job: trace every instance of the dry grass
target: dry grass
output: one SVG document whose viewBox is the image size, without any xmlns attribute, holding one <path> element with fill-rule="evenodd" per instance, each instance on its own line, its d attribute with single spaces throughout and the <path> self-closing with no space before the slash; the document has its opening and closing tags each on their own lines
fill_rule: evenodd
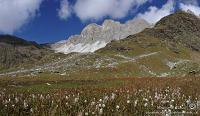
<svg viewBox="0 0 200 116">
<path fill-rule="evenodd" d="M 173 78 L 107 78 L 96 80 L 58 80 L 55 85 L 53 80 L 46 80 L 46 82 L 39 81 L 38 83 L 35 79 L 31 84 L 31 80 L 25 85 L 21 85 L 21 87 L 14 87 L 7 86 L 1 87 L 0 92 L 0 115 L 4 116 L 5 115 L 29 115 L 33 116 L 42 115 L 46 116 L 53 115 L 61 115 L 65 116 L 72 115 L 126 115 L 141 116 L 145 116 L 147 112 L 157 111 L 164 112 L 164 110 L 159 109 L 158 106 L 162 105 L 164 100 L 172 101 L 168 104 L 163 104 L 166 105 L 173 105 L 174 107 L 170 109 L 172 113 L 173 112 L 188 112 L 192 109 L 188 108 L 188 101 L 195 103 L 200 99 L 200 78 L 196 77 L 179 78 L 175 77 Z M 179 106 L 186 108 L 184 109 L 175 109 L 175 106 Z M 197 110 L 192 110 L 193 114 L 192 116 L 199 116 L 194 112 Z M 46 85 L 46 83 L 50 83 L 50 85 Z M 30 91 L 34 88 L 35 91 Z M 19 91 L 19 88 L 22 90 L 24 91 Z M 159 114 L 154 116 L 160 116 Z M 189 116 L 191 115 L 184 115 L 185 116 Z"/>
</svg>

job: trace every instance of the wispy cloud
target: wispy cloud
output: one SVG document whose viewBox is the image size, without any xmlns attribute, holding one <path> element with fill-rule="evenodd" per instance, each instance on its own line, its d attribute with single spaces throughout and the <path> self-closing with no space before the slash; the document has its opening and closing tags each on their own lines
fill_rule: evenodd
<svg viewBox="0 0 200 116">
<path fill-rule="evenodd" d="M 178 3 L 178 9 L 180 9 L 184 11 L 188 11 L 188 10 L 192 11 L 195 15 L 199 16 L 200 14 L 200 8 L 197 0 L 179 0 L 178 2 L 174 0 L 169 0 L 160 8 L 159 8 L 155 6 L 150 6 L 146 12 L 137 14 L 138 15 L 134 18 L 139 18 L 144 19 L 150 23 L 154 24 L 160 20 L 162 18 L 170 14 L 174 13 L 176 8 L 175 8 L 177 5 Z"/>
<path fill-rule="evenodd" d="M 200 8 L 197 0 L 181 0 L 181 2 L 179 6 L 181 10 L 188 11 L 188 10 L 192 11 L 195 15 L 199 16 L 200 14 Z"/>
<path fill-rule="evenodd" d="M 43 0 L 0 0 L 0 32 L 4 33 L 8 33 L 11 34 L 15 31 L 22 27 L 25 24 L 30 21 L 31 18 L 35 17 L 36 13 L 39 9 L 40 5 L 41 4 Z"/>
<path fill-rule="evenodd" d="M 149 0 L 77 0 L 76 4 L 75 2 L 74 10 L 76 14 L 80 19 L 84 21 L 87 20 L 98 20 L 108 16 L 109 17 L 116 19 L 118 18 L 122 18 L 126 16 L 133 7 L 137 7 L 147 2 Z"/>
<path fill-rule="evenodd" d="M 180 3 L 188 5 L 193 5 L 198 6 L 198 0 L 179 0 Z"/>
<path fill-rule="evenodd" d="M 58 11 L 58 15 L 61 20 L 67 20 L 71 15 L 72 10 L 70 5 L 69 4 L 68 0 L 62 0 L 60 3 L 60 9 Z"/>
<path fill-rule="evenodd" d="M 143 13 L 139 13 L 136 17 L 137 18 L 144 19 L 150 23 L 153 24 L 160 20 L 162 18 L 174 12 L 175 8 L 175 2 L 172 0 L 170 0 L 160 8 L 158 8 L 154 6 L 149 7 L 147 11 Z"/>
<path fill-rule="evenodd" d="M 62 0 L 61 3 L 59 13 L 60 18 L 65 20 L 71 16 L 72 12 L 79 18 L 83 21 L 92 20 L 98 20 L 102 19 L 106 17 L 109 17 L 113 19 L 118 19 L 123 18 L 129 15 L 130 11 L 137 11 L 138 7 L 146 3 L 147 2 L 151 3 L 152 0 L 77 0 L 73 6 L 70 6 L 68 1 L 66 0 Z M 166 16 L 175 12 L 176 7 L 177 5 L 179 10 L 180 9 L 185 11 L 189 10 L 193 12 L 194 12 L 195 16 L 200 14 L 200 8 L 198 2 L 198 0 L 167 0 L 165 4 L 160 8 L 156 6 L 150 6 L 146 11 L 142 13 L 138 13 L 135 18 L 139 18 L 147 20 L 148 22 L 153 24 L 160 20 L 162 18 Z"/>
</svg>

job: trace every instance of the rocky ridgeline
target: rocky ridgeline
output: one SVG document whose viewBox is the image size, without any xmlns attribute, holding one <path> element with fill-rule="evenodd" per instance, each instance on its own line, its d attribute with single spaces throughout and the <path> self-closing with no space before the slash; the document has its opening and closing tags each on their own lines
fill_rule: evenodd
<svg viewBox="0 0 200 116">
<path fill-rule="evenodd" d="M 128 35 L 132 31 L 136 32 L 144 24 L 142 20 L 137 20 L 129 21 L 124 24 L 110 20 L 105 20 L 102 26 L 95 24 L 90 24 L 82 31 L 81 35 L 72 36 L 69 40 L 60 41 L 52 46 L 61 51 L 56 51 L 65 53 L 68 55 L 62 54 L 57 54 L 53 51 L 51 52 L 46 49 L 40 49 L 31 44 L 31 45 L 24 47 L 22 45 L 15 47 L 7 42 L 0 42 L 0 54 L 1 52 L 0 61 L 0 70 L 2 64 L 8 63 L 18 63 L 17 68 L 10 70 L 0 72 L 0 76 L 14 76 L 23 75 L 36 76 L 41 73 L 48 74 L 64 75 L 70 77 L 79 77 L 77 73 L 85 75 L 84 78 L 95 77 L 172 77 L 176 76 L 180 77 L 189 76 L 200 76 L 200 67 L 199 62 L 200 54 L 199 49 L 200 51 L 200 20 L 195 15 L 184 12 L 178 12 L 161 19 L 153 28 L 149 28 L 135 35 Z M 103 41 L 106 46 L 93 53 L 69 53 L 72 52 L 92 52 L 103 46 L 99 46 Z M 39 56 L 37 51 L 47 51 L 45 52 L 40 52 Z M 13 48 L 17 51 L 11 50 L 8 50 Z M 134 24 L 136 26 L 130 26 Z M 20 61 L 15 61 L 17 59 Z M 141 21 L 142 24 L 139 23 Z"/>
<path fill-rule="evenodd" d="M 72 36 L 67 40 L 64 40 L 59 42 L 52 45 L 52 49 L 56 51 L 57 52 L 59 52 L 67 54 L 73 52 L 78 52 L 82 53 L 93 52 L 99 49 L 104 47 L 110 42 L 113 40 L 119 40 L 124 38 L 130 35 L 132 35 L 140 32 L 146 28 L 148 28 L 151 26 L 144 20 L 139 19 L 135 19 L 133 20 L 128 21 L 124 24 L 120 24 L 122 23 L 111 20 L 105 20 L 102 25 L 98 25 L 94 23 L 90 24 L 83 29 L 80 35 L 76 35 Z"/>
</svg>

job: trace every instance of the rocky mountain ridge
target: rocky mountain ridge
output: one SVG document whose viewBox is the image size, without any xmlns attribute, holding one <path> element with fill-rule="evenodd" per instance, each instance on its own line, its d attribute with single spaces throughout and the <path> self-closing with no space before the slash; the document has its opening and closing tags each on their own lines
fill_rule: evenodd
<svg viewBox="0 0 200 116">
<path fill-rule="evenodd" d="M 105 20 L 102 25 L 98 25 L 94 23 L 87 25 L 82 31 L 80 35 L 76 35 L 72 36 L 67 40 L 61 41 L 52 45 L 52 49 L 56 51 L 57 52 L 65 53 L 66 54 L 74 52 L 78 52 L 83 53 L 93 52 L 99 49 L 104 47 L 110 42 L 113 40 L 119 40 L 124 38 L 130 35 L 135 34 L 140 32 L 146 28 L 149 28 L 150 26 L 145 20 L 139 19 L 136 19 L 128 21 L 124 24 L 120 24 L 122 23 L 111 20 Z"/>
<path fill-rule="evenodd" d="M 0 73 L 0 76 L 19 76 L 32 77 L 37 76 L 46 77 L 51 77 L 52 75 L 58 77 L 67 77 L 75 79 L 86 78 L 120 77 L 179 77 L 196 76 L 200 76 L 200 55 L 199 48 L 198 44 L 200 43 L 199 29 L 200 27 L 199 23 L 200 19 L 194 15 L 183 12 L 177 12 L 162 19 L 152 28 L 148 28 L 137 34 L 131 35 L 123 39 L 112 41 L 105 46 L 105 47 L 98 50 L 93 53 L 72 53 L 65 55 L 60 55 L 52 60 L 49 59 L 42 58 L 46 61 L 36 65 L 35 64 L 28 68 L 23 65 L 24 68 L 17 69 Z M 86 32 L 95 26 L 90 26 L 82 33 L 88 33 Z M 74 38 L 70 41 L 76 42 Z M 53 55 L 43 55 L 48 57 Z"/>
</svg>

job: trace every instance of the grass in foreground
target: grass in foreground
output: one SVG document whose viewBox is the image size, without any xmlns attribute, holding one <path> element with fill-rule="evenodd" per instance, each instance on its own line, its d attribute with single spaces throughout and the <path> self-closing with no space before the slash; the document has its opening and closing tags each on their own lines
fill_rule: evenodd
<svg viewBox="0 0 200 116">
<path fill-rule="evenodd" d="M 27 115 L 36 116 L 41 115 L 52 116 L 56 115 L 60 116 L 79 115 L 123 115 L 142 116 L 149 115 L 153 112 L 159 112 L 159 114 L 151 114 L 154 116 L 169 116 L 165 113 L 167 113 L 173 116 L 178 116 L 174 113 L 181 113 L 185 116 L 198 116 L 198 108 L 197 104 L 200 99 L 200 78 L 194 77 L 189 77 L 187 78 L 117 78 L 119 79 L 113 78 L 97 80 L 59 80 L 55 83 L 51 80 L 41 82 L 41 81 L 34 80 L 34 82 L 29 81 L 28 83 L 24 85 L 12 86 L 7 86 L 1 87 L 0 92 L 0 115 Z M 193 104 L 196 107 L 191 108 Z M 192 114 L 188 114 L 189 111 Z"/>
</svg>

